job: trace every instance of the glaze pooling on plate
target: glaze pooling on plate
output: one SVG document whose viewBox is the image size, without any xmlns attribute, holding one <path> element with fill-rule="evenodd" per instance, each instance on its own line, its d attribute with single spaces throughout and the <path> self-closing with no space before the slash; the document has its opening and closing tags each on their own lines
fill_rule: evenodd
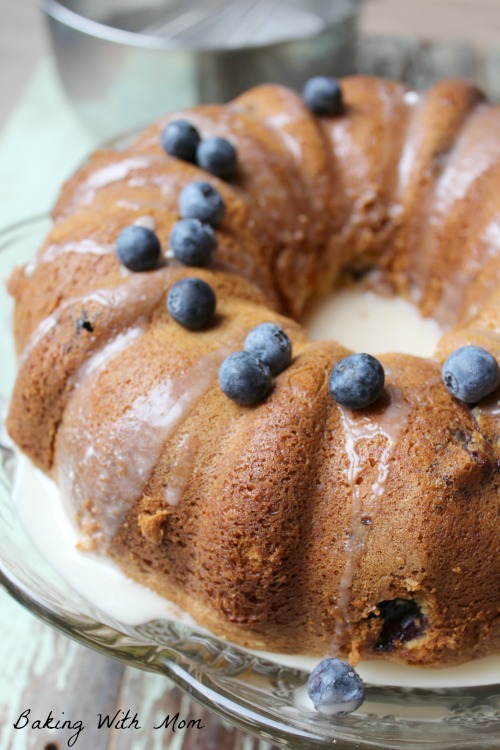
<svg viewBox="0 0 500 750">
<path fill-rule="evenodd" d="M 308 322 L 308 331 L 313 340 L 329 339 L 337 341 L 348 348 L 358 352 L 365 352 L 376 356 L 389 352 L 400 352 L 425 357 L 433 357 L 443 330 L 433 318 L 424 318 L 416 306 L 402 298 L 380 296 L 373 291 L 350 288 L 338 292 L 325 299 Z"/>
</svg>

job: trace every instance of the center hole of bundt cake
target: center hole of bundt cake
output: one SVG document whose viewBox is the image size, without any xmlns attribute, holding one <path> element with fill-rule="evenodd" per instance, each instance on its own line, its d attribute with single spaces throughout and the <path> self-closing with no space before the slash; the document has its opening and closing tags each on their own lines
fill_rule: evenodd
<svg viewBox="0 0 500 750">
<path fill-rule="evenodd" d="M 410 302 L 398 296 L 388 297 L 379 295 L 374 292 L 354 288 L 337 290 L 321 304 L 312 315 L 308 323 L 309 334 L 313 340 L 331 339 L 356 352 L 364 352 L 375 355 L 390 352 L 399 352 L 425 357 L 432 356 L 443 331 L 435 320 L 423 317 L 418 307 Z"/>
</svg>

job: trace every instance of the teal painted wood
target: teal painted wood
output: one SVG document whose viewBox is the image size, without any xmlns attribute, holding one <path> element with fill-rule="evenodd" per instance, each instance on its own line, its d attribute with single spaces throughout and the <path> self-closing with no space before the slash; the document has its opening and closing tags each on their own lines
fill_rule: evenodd
<svg viewBox="0 0 500 750">
<path fill-rule="evenodd" d="M 248 736 L 219 720 L 180 691 L 167 677 L 126 667 L 119 662 L 92 651 L 65 637 L 35 618 L 0 589 L 0 750 L 59 750 L 68 746 L 89 750 L 273 750 L 269 744 Z M 48 728 L 33 728 L 33 721 L 43 726 L 51 716 Z M 108 715 L 110 722 L 102 721 Z"/>
<path fill-rule="evenodd" d="M 68 746 L 88 750 L 272 750 L 270 745 L 248 736 L 221 721 L 184 694 L 166 677 L 125 667 L 120 663 L 90 650 L 67 638 L 34 617 L 0 589 L 0 750 L 62 750 Z M 39 721 L 42 726 L 51 715 L 50 728 L 33 728 L 33 722 Z M 98 725 L 106 715 L 115 720 Z"/>
<path fill-rule="evenodd" d="M 80 719 L 85 727 L 74 746 L 82 749 L 107 750 L 110 731 L 97 731 L 95 717 L 97 711 L 110 711 L 114 708 L 124 669 L 123 665 L 88 649 L 63 636 L 31 615 L 0 590 L 0 750 L 42 750 L 51 743 L 61 748 L 68 747 L 68 741 L 75 733 L 77 728 L 33 729 L 24 725 L 27 718 L 30 724 L 38 719 L 44 725 L 51 711 L 53 718 L 52 725 L 68 720 L 73 728 Z M 29 709 L 29 716 L 19 719 Z M 20 728 L 14 729 L 16 722 Z"/>
<path fill-rule="evenodd" d="M 123 711 L 132 706 L 140 718 L 141 729 L 130 731 L 117 730 L 114 734 L 110 750 L 169 750 L 272 750 L 268 744 L 247 736 L 236 729 L 222 722 L 189 698 L 162 676 L 127 668 L 117 702 Z M 182 725 L 182 721 L 189 722 L 198 722 L 189 727 Z"/>
</svg>

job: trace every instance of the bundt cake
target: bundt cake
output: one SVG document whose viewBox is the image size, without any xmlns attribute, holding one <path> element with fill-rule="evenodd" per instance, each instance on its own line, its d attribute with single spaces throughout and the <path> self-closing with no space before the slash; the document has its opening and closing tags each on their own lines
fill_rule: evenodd
<svg viewBox="0 0 500 750">
<path fill-rule="evenodd" d="M 127 574 L 177 603 L 216 634 L 252 648 L 313 655 L 380 656 L 407 663 L 436 666 L 461 662 L 498 650 L 500 405 L 498 389 L 470 404 L 453 386 L 453 367 L 442 381 L 444 359 L 473 345 L 497 363 L 500 357 L 500 109 L 490 105 L 476 88 L 461 81 L 443 82 L 421 96 L 398 83 L 356 75 L 342 80 L 327 109 L 314 85 L 302 96 L 272 84 L 253 89 L 225 106 L 203 106 L 153 125 L 122 150 L 101 149 L 64 187 L 53 214 L 54 227 L 34 260 L 13 274 L 8 287 L 15 300 L 15 333 L 20 364 L 7 422 L 11 437 L 38 467 L 54 477 L 82 528 L 82 544 L 107 552 Z M 333 395 L 332 371 L 352 353 L 333 341 L 310 342 L 302 325 L 314 304 L 348 278 L 409 298 L 446 328 L 433 360 L 395 353 L 380 357 L 376 394 L 351 408 Z M 285 361 L 274 370 L 244 342 L 258 326 L 280 335 Z"/>
</svg>

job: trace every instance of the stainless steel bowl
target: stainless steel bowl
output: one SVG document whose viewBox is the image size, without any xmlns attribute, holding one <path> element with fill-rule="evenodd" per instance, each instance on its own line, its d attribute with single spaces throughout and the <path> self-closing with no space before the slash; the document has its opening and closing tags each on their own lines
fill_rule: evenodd
<svg viewBox="0 0 500 750">
<path fill-rule="evenodd" d="M 362 0 L 198 0 L 206 21 L 189 23 L 185 0 L 39 0 L 47 19 L 61 81 L 69 98 L 88 125 L 105 139 L 138 127 L 167 112 L 192 106 L 201 102 L 225 102 L 252 85 L 270 81 L 298 88 L 312 75 L 321 73 L 343 75 L 353 70 L 358 12 Z M 183 31 L 168 35 L 173 25 L 163 24 L 160 19 L 173 16 L 177 11 L 186 15 Z M 267 10 L 264 27 L 256 22 L 256 13 Z M 245 12 L 239 18 L 235 12 L 243 5 Z"/>
</svg>

